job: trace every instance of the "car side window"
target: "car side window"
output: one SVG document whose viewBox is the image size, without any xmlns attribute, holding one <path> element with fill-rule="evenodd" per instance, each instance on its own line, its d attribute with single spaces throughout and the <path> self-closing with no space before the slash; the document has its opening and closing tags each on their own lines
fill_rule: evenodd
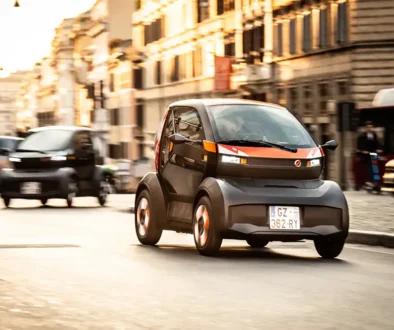
<svg viewBox="0 0 394 330">
<path fill-rule="evenodd" d="M 184 136 L 189 139 L 196 140 L 204 140 L 205 136 L 201 120 L 198 113 L 196 109 L 188 107 L 180 107 L 175 110 L 175 132 Z"/>
<path fill-rule="evenodd" d="M 164 131 L 162 144 L 161 153 L 162 153 L 161 160 L 161 166 L 163 166 L 168 162 L 170 149 L 170 142 L 169 138 L 173 133 L 174 135 L 174 121 L 173 112 L 171 109 L 167 117 L 164 127 Z"/>
</svg>

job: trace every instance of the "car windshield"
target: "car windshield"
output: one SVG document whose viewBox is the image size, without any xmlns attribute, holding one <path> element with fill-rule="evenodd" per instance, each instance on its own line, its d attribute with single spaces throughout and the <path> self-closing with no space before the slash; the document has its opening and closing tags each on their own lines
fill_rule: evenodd
<svg viewBox="0 0 394 330">
<path fill-rule="evenodd" d="M 237 105 L 218 105 L 207 107 L 212 114 L 215 125 L 217 129 L 217 136 L 218 142 L 223 141 L 235 140 L 250 141 L 263 141 L 282 145 L 293 148 L 312 148 L 317 146 L 313 139 L 304 127 L 290 112 L 285 109 L 263 105 L 245 104 Z"/>
<path fill-rule="evenodd" d="M 23 141 L 19 145 L 17 150 L 25 150 L 48 151 L 56 151 L 65 149 L 69 143 L 73 135 L 73 131 L 65 130 L 47 130 L 36 132 L 30 135 Z"/>
<path fill-rule="evenodd" d="M 21 140 L 15 139 L 0 138 L 0 148 L 11 149 L 11 150 L 15 150 L 17 146 L 20 141 Z"/>
</svg>

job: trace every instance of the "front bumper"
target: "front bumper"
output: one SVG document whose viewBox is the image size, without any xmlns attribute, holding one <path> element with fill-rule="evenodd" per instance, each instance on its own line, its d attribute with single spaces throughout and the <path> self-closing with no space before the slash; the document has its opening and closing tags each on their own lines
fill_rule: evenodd
<svg viewBox="0 0 394 330">
<path fill-rule="evenodd" d="M 2 197 L 13 198 L 30 199 L 53 198 L 66 198 L 68 191 L 68 176 L 66 172 L 61 170 L 36 172 L 26 172 L 10 170 L 3 170 L 0 173 L 0 192 Z M 27 182 L 37 182 L 41 184 L 41 193 L 27 194 L 21 193 L 21 184 Z"/>
<path fill-rule="evenodd" d="M 217 196 L 213 203 L 216 215 L 220 214 L 220 227 L 224 238 L 244 239 L 251 235 L 265 236 L 266 240 L 293 241 L 303 239 L 311 239 L 321 236 L 347 236 L 349 228 L 349 212 L 345 196 L 339 186 L 331 181 L 325 181 L 313 188 L 297 187 L 266 186 L 255 181 L 252 185 L 228 180 L 218 180 L 222 197 L 220 202 Z M 274 230 L 269 227 L 269 206 L 298 206 L 300 210 L 300 220 L 301 228 L 297 230 Z"/>
</svg>

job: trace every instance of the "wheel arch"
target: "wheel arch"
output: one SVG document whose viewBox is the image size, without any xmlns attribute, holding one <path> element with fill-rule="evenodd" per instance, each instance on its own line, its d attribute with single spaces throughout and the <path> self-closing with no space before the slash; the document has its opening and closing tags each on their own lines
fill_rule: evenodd
<svg viewBox="0 0 394 330">
<path fill-rule="evenodd" d="M 227 219 L 225 206 L 225 202 L 223 192 L 218 180 L 212 177 L 208 177 L 203 181 L 198 189 L 193 202 L 193 214 L 199 200 L 203 197 L 208 197 L 211 202 L 212 206 L 213 218 L 216 219 L 220 231 L 226 228 L 226 219 Z"/>
<path fill-rule="evenodd" d="M 157 218 L 158 218 L 160 226 L 165 227 L 167 223 L 167 211 L 166 204 L 164 196 L 160 182 L 158 178 L 157 173 L 153 172 L 149 172 L 142 178 L 137 187 L 135 197 L 134 207 L 134 211 L 136 214 L 138 206 L 137 204 L 138 198 L 142 191 L 147 190 L 150 196 L 151 200 L 151 210 L 156 214 L 158 214 Z"/>
</svg>

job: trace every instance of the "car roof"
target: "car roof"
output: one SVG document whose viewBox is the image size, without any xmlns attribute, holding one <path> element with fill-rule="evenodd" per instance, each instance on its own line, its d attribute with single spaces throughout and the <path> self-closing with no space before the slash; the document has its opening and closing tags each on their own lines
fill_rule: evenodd
<svg viewBox="0 0 394 330">
<path fill-rule="evenodd" d="M 8 136 L 0 136 L 0 139 L 16 140 L 22 140 L 24 139 L 20 137 Z"/>
<path fill-rule="evenodd" d="M 91 131 L 93 130 L 87 127 L 77 126 L 43 126 L 45 127 L 40 127 L 31 129 L 27 132 L 38 132 L 52 130 L 59 130 L 76 131 Z"/>
<path fill-rule="evenodd" d="M 278 108 L 279 109 L 287 109 L 280 105 L 266 102 L 262 102 L 253 100 L 242 99 L 232 98 L 209 98 L 205 99 L 189 99 L 173 102 L 175 103 L 170 104 L 170 107 L 177 106 L 193 106 L 197 104 L 205 106 L 205 107 L 219 105 L 261 105 Z"/>
</svg>

